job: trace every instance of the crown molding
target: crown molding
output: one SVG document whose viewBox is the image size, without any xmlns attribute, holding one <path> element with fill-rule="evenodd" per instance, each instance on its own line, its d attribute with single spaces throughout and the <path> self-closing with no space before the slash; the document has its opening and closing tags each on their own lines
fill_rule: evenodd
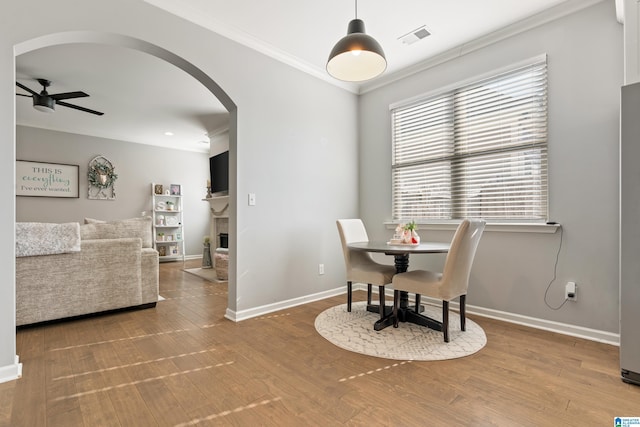
<svg viewBox="0 0 640 427">
<path fill-rule="evenodd" d="M 186 4 L 164 0 L 144 0 L 145 2 L 172 14 L 180 17 L 228 39 L 250 48 L 265 55 L 331 84 L 346 90 L 357 94 L 359 90 L 358 84 L 340 81 L 328 75 L 326 71 L 296 57 L 274 46 L 239 29 L 223 22 L 204 15 L 200 13 Z"/>
<path fill-rule="evenodd" d="M 374 81 L 361 84 L 359 93 L 364 94 L 415 74 L 429 69 L 449 61 L 473 52 L 511 37 L 572 14 L 607 0 L 568 0 L 555 7 L 547 9 L 533 16 L 522 20 L 469 42 L 446 51 L 426 60 L 389 75 L 384 75 Z"/>
<path fill-rule="evenodd" d="M 369 82 L 359 83 L 352 83 L 340 81 L 333 78 L 324 70 L 302 60 L 237 28 L 202 14 L 185 4 L 168 0 L 144 0 L 145 2 L 191 22 L 226 38 L 236 42 L 335 86 L 356 94 L 362 94 L 382 87 L 407 77 L 513 36 L 545 24 L 607 0 L 568 0 L 558 5 L 486 35 L 391 74 L 384 75 Z"/>
</svg>

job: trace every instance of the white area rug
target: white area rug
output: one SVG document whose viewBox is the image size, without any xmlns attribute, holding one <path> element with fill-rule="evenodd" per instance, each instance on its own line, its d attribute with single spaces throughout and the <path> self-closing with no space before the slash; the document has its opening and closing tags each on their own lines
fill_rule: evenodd
<svg viewBox="0 0 640 427">
<path fill-rule="evenodd" d="M 479 325 L 467 318 L 465 332 L 460 330 L 459 314 L 453 311 L 449 312 L 449 343 L 444 342 L 442 333 L 431 329 L 410 323 L 400 323 L 398 328 L 388 327 L 380 331 L 374 331 L 373 325 L 380 315 L 366 311 L 366 301 L 352 303 L 352 312 L 347 312 L 346 304 L 333 307 L 319 314 L 315 321 L 315 329 L 326 339 L 337 346 L 350 351 L 377 357 L 398 360 L 414 360 L 419 361 L 452 359 L 467 356 L 481 350 L 486 345 L 486 335 Z M 425 305 L 424 314 L 437 320 L 442 321 L 442 308 Z"/>
</svg>

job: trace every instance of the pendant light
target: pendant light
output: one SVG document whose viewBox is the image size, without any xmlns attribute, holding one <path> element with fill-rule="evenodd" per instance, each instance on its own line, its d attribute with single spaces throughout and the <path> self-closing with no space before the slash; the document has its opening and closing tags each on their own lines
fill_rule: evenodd
<svg viewBox="0 0 640 427">
<path fill-rule="evenodd" d="M 365 26 L 363 21 L 357 18 L 357 0 L 355 0 L 355 19 L 351 20 L 348 26 L 347 35 L 338 41 L 331 51 L 326 68 L 328 73 L 335 78 L 343 81 L 358 82 L 368 80 L 378 76 L 386 69 L 387 63 L 383 50 L 379 43 L 373 38 L 365 33 Z"/>
</svg>

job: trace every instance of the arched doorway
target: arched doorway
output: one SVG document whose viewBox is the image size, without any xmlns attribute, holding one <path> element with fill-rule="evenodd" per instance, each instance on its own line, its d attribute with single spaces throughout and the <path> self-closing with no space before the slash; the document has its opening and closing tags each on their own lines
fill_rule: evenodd
<svg viewBox="0 0 640 427">
<path fill-rule="evenodd" d="M 229 125 L 230 177 L 231 191 L 235 188 L 235 177 L 233 173 L 235 170 L 237 123 L 236 105 L 218 84 L 204 72 L 193 64 L 179 56 L 163 48 L 139 39 L 123 35 L 84 31 L 75 31 L 48 35 L 20 43 L 15 46 L 14 52 L 16 56 L 39 49 L 65 44 L 82 43 L 89 43 L 127 48 L 151 55 L 172 65 L 186 73 L 199 82 L 216 98 L 220 101 L 229 113 Z M 229 293 L 228 306 L 235 308 L 236 291 L 235 270 L 235 248 L 230 248 L 229 277 Z M 235 224 L 235 204 L 231 197 L 229 211 L 230 216 L 229 225 L 230 232 L 234 234 Z"/>
</svg>

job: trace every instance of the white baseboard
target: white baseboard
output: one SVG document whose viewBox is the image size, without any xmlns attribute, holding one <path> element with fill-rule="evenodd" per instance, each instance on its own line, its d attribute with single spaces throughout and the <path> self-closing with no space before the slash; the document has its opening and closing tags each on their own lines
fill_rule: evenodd
<svg viewBox="0 0 640 427">
<path fill-rule="evenodd" d="M 542 319 L 501 311 L 475 306 L 467 305 L 467 313 L 534 328 L 585 339 L 617 346 L 620 346 L 620 335 L 615 333 L 607 332 L 569 324 Z M 457 303 L 451 303 L 451 307 L 457 308 Z"/>
<path fill-rule="evenodd" d="M 15 355 L 15 363 L 13 364 L 2 367 L 0 367 L 0 383 L 6 382 L 14 380 L 21 378 L 22 374 L 22 365 L 19 361 L 19 356 Z"/>
<path fill-rule="evenodd" d="M 587 328 L 579 326 L 521 315 L 467 304 L 466 311 L 470 314 L 534 328 L 598 342 L 619 346 L 620 342 L 620 335 L 615 333 Z M 423 297 L 421 302 L 436 305 L 441 305 L 441 301 L 431 298 Z M 354 285 L 353 289 L 367 291 L 367 285 L 358 283 Z M 460 305 L 456 302 L 450 302 L 450 308 L 458 310 Z M 393 293 L 392 289 L 386 289 L 384 294 L 393 299 Z M 373 292 L 377 294 L 377 288 L 375 285 Z"/>
<path fill-rule="evenodd" d="M 346 286 L 338 288 L 288 300 L 266 305 L 253 308 L 248 310 L 234 311 L 227 308 L 225 316 L 228 319 L 236 322 L 268 314 L 277 311 L 305 304 L 311 302 L 326 299 L 335 296 L 345 294 L 346 290 Z"/>
<path fill-rule="evenodd" d="M 618 346 L 620 345 L 620 334 L 593 329 L 543 319 L 487 308 L 467 304 L 467 314 L 474 314 L 474 315 L 516 324 L 542 330 L 603 343 Z M 427 304 L 438 305 L 442 305 L 441 301 L 433 298 L 422 297 L 422 302 Z M 353 286 L 353 290 L 357 290 L 367 291 L 367 284 L 359 283 Z M 453 301 L 448 306 L 456 311 L 461 307 L 457 302 Z M 385 294 L 393 300 L 393 289 L 385 289 Z M 373 292 L 377 293 L 378 287 L 374 286 Z"/>
<path fill-rule="evenodd" d="M 619 334 L 587 328 L 579 326 L 521 315 L 467 304 L 467 313 L 470 314 L 525 326 L 598 342 L 619 346 L 620 338 Z M 311 302 L 328 298 L 346 293 L 346 286 L 310 295 L 237 312 L 227 309 L 225 314 L 226 318 L 236 322 L 264 315 Z M 442 304 L 439 300 L 423 297 L 421 302 L 436 305 Z M 353 283 L 353 291 L 362 290 L 366 292 L 367 288 L 366 284 Z M 392 302 L 393 296 L 393 289 L 387 288 L 384 293 Z M 458 310 L 459 306 L 458 302 L 450 302 L 450 309 Z M 377 293 L 378 286 L 373 286 L 373 293 Z"/>
</svg>

